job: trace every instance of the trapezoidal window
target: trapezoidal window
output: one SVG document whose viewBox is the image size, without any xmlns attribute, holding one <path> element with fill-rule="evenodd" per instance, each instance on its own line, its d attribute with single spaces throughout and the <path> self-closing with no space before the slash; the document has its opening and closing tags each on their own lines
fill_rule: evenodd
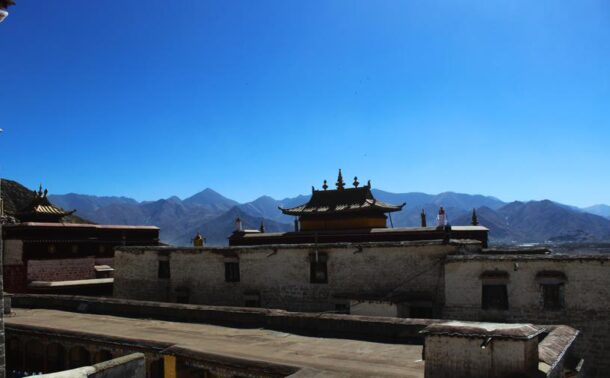
<svg viewBox="0 0 610 378">
<path fill-rule="evenodd" d="M 480 277 L 482 284 L 482 296 L 481 305 L 483 310 L 506 310 L 509 308 L 508 299 L 508 293 L 507 286 L 509 279 L 509 274 L 504 271 L 495 270 L 493 271 L 485 271 Z"/>
<path fill-rule="evenodd" d="M 225 281 L 228 282 L 240 282 L 240 274 L 239 263 L 237 262 L 225 262 Z"/>
<path fill-rule="evenodd" d="M 562 284 L 542 284 L 543 300 L 543 308 L 546 310 L 561 310 L 564 306 L 564 297 L 563 293 L 564 285 Z"/>
<path fill-rule="evenodd" d="M 158 278 L 163 279 L 169 279 L 170 277 L 170 265 L 168 260 L 159 260 L 158 263 Z"/>
<path fill-rule="evenodd" d="M 507 284 L 483 284 L 482 291 L 482 308 L 486 310 L 508 310 L 508 305 Z"/>
<path fill-rule="evenodd" d="M 536 276 L 536 281 L 540 284 L 542 292 L 542 304 L 544 310 L 559 310 L 563 309 L 565 305 L 564 300 L 564 292 L 565 282 L 567 282 L 567 277 L 563 272 L 557 271 L 540 271 Z"/>
</svg>

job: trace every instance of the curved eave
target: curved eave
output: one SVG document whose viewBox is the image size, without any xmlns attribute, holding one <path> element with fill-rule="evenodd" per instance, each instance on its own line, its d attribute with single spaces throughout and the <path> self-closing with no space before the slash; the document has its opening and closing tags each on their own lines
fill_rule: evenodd
<svg viewBox="0 0 610 378">
<path fill-rule="evenodd" d="M 278 207 L 282 212 L 283 214 L 295 216 L 308 215 L 334 214 L 341 213 L 350 213 L 367 212 L 372 210 L 376 210 L 385 213 L 401 211 L 406 204 L 406 203 L 399 205 L 391 205 L 377 202 L 367 207 L 347 207 L 340 209 L 329 209 L 322 211 L 312 208 L 308 209 L 303 206 L 292 208 L 286 208 Z"/>
</svg>

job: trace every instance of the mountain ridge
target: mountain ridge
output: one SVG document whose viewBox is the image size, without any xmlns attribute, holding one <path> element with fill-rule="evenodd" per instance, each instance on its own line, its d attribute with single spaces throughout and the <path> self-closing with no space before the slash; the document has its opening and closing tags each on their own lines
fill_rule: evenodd
<svg viewBox="0 0 610 378">
<path fill-rule="evenodd" d="M 73 193 L 49 195 L 49 199 L 58 206 L 68 209 L 76 209 L 79 216 L 104 224 L 128 224 L 155 225 L 161 228 L 161 241 L 181 245 L 189 245 L 195 232 L 202 232 L 211 245 L 225 245 L 234 225 L 233 216 L 240 216 L 246 227 L 258 229 L 262 221 L 267 231 L 287 231 L 293 229 L 293 217 L 283 214 L 277 207 L 294 207 L 306 202 L 311 195 L 300 195 L 277 200 L 267 195 L 260 196 L 252 201 L 241 203 L 226 197 L 210 188 L 205 189 L 183 200 L 176 196 L 154 201 L 140 201 L 124 196 L 99 196 Z M 470 224 L 471 211 L 476 208 L 480 223 L 489 227 L 491 241 L 515 243 L 555 240 L 559 241 L 610 240 L 610 220 L 582 209 L 548 200 L 504 202 L 495 197 L 478 194 L 467 194 L 448 191 L 437 194 L 428 194 L 419 192 L 395 193 L 373 188 L 373 195 L 381 201 L 393 203 L 408 203 L 402 211 L 391 214 L 387 225 L 397 227 L 419 226 L 421 222 L 420 214 L 422 209 L 426 212 L 429 226 L 434 226 L 439 206 L 443 206 L 447 212 L 447 218 L 451 224 Z M 15 207 L 12 197 L 21 198 L 32 191 L 11 180 L 11 190 L 16 194 L 6 201 L 8 212 Z M 593 210 L 604 211 L 606 205 L 595 205 Z"/>
</svg>

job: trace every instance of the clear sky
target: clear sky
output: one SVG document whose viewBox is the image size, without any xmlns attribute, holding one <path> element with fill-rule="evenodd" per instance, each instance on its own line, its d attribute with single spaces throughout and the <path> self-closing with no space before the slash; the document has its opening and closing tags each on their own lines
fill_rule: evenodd
<svg viewBox="0 0 610 378">
<path fill-rule="evenodd" d="M 324 177 L 333 183 L 339 166 L 348 180 L 357 174 L 361 182 L 371 178 L 374 187 L 395 192 L 420 191 L 431 193 L 454 191 L 493 195 L 505 200 L 549 199 L 581 206 L 610 202 L 610 1 L 304 1 L 147 1 L 20 0 L 0 27 L 0 153 L 0 174 L 35 188 L 41 181 L 53 193 L 73 192 L 102 195 L 124 195 L 147 201 L 175 194 L 184 198 L 208 186 L 241 202 L 266 194 L 278 198 L 309 192 L 310 185 L 321 186 Z"/>
</svg>

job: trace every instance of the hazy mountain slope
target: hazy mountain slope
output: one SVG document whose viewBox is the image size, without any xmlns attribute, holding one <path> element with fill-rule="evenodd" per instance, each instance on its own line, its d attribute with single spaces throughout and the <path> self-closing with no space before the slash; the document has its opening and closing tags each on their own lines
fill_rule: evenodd
<svg viewBox="0 0 610 378">
<path fill-rule="evenodd" d="M 610 239 L 610 220 L 599 216 L 572 209 L 567 206 L 548 200 L 543 201 L 513 202 L 499 209 L 479 208 L 477 212 L 479 223 L 490 229 L 490 239 L 494 241 L 525 243 L 529 242 L 564 241 L 601 241 Z M 470 222 L 469 216 L 465 216 L 458 219 L 456 224 Z"/>
<path fill-rule="evenodd" d="M 138 205 L 137 201 L 131 198 L 125 197 L 99 196 L 87 195 L 72 193 L 67 193 L 69 194 L 57 195 L 53 194 L 49 195 L 49 200 L 56 205 L 66 209 L 78 209 L 78 213 L 82 216 L 93 219 L 96 211 L 101 208 L 117 204 L 122 205 Z"/>
<path fill-rule="evenodd" d="M 451 192 L 446 192 L 435 195 L 414 192 L 412 193 L 391 193 L 376 189 L 372 190 L 374 197 L 382 201 L 397 204 L 406 202 L 408 207 L 417 208 L 421 208 L 425 205 L 434 204 L 438 207 L 443 206 L 446 208 L 453 208 L 465 210 L 484 206 L 493 209 L 499 208 L 507 204 L 496 198 L 488 196 L 466 194 Z"/>
<path fill-rule="evenodd" d="M 481 207 L 476 209 L 479 224 L 486 227 L 490 230 L 490 239 L 495 240 L 500 240 L 504 241 L 514 239 L 520 239 L 524 235 L 515 236 L 508 226 L 504 217 L 504 216 L 497 211 L 487 207 Z M 472 217 L 472 213 L 468 212 L 454 220 L 454 224 L 459 225 L 467 225 L 471 224 Z"/>
<path fill-rule="evenodd" d="M 603 204 L 600 204 L 592 206 L 585 208 L 582 209 L 582 210 L 589 213 L 600 216 L 610 219 L 610 206 Z"/>
<path fill-rule="evenodd" d="M 505 217 L 508 226 L 513 232 L 525 235 L 533 241 L 543 241 L 555 238 L 585 233 L 590 240 L 601 240 L 610 237 L 610 221 L 602 217 L 595 215 L 572 210 L 548 200 L 543 201 L 517 202 L 510 203 L 497 211 Z"/>
<path fill-rule="evenodd" d="M 206 243 L 210 245 L 228 245 L 228 237 L 232 234 L 235 229 L 235 221 L 238 216 L 242 220 L 242 229 L 258 229 L 263 221 L 266 232 L 274 232 L 287 231 L 291 230 L 292 225 L 277 222 L 248 214 L 236 206 L 219 216 L 199 224 L 193 224 L 168 241 L 175 244 L 184 245 L 189 245 L 192 239 L 197 232 L 201 232 L 206 239 Z"/>
<path fill-rule="evenodd" d="M 293 223 L 294 217 L 283 214 L 279 209 L 279 207 L 288 208 L 295 207 L 305 203 L 309 200 L 310 196 L 301 195 L 291 198 L 286 198 L 282 200 L 276 200 L 268 196 L 262 196 L 251 202 L 239 205 L 239 209 L 253 216 L 265 218 L 273 220 L 277 222 L 286 223 Z"/>
</svg>

